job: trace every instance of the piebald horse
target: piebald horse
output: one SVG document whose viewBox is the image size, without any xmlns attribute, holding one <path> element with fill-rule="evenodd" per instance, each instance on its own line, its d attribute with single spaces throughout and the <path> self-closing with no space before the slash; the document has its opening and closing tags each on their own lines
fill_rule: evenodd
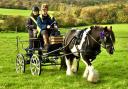
<svg viewBox="0 0 128 89">
<path fill-rule="evenodd" d="M 66 54 L 70 54 L 65 56 L 65 57 L 67 69 L 66 71 L 66 75 L 72 75 L 72 73 L 76 73 L 78 70 L 79 59 L 81 58 L 81 59 L 86 65 L 86 67 L 83 76 L 85 79 L 86 77 L 88 81 L 93 82 L 97 82 L 99 80 L 99 76 L 97 71 L 96 71 L 92 65 L 92 62 L 101 51 L 101 47 L 105 48 L 109 54 L 113 54 L 114 52 L 114 48 L 115 38 L 114 34 L 112 30 L 112 26 L 111 25 L 109 29 L 106 25 L 106 27 L 98 26 L 92 26 L 88 28 L 83 29 L 85 30 L 80 30 L 74 29 L 70 30 L 65 37 L 64 42 L 64 47 L 65 45 L 64 52 Z"/>
</svg>

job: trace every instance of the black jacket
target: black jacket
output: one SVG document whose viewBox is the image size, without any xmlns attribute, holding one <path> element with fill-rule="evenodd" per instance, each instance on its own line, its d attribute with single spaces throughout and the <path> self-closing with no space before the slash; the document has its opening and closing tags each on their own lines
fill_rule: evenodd
<svg viewBox="0 0 128 89">
<path fill-rule="evenodd" d="M 33 20 L 29 17 L 27 21 L 26 28 L 27 26 L 27 29 L 32 31 L 34 31 L 32 30 L 37 28 L 37 26 Z M 30 15 L 36 20 L 38 19 L 36 18 L 40 15 L 35 16 L 32 14 Z"/>
</svg>

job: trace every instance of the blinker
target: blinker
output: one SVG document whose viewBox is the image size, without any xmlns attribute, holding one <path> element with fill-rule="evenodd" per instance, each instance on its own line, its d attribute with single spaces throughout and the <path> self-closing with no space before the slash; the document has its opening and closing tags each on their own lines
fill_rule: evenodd
<svg viewBox="0 0 128 89">
<path fill-rule="evenodd" d="M 103 39 L 104 39 L 104 31 L 100 32 L 100 38 Z"/>
</svg>

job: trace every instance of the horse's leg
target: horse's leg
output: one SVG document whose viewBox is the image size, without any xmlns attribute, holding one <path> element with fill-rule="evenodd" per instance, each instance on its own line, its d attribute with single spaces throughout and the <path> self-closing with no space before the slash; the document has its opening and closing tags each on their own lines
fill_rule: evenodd
<svg viewBox="0 0 128 89">
<path fill-rule="evenodd" d="M 71 69 L 73 73 L 77 73 L 78 69 L 78 65 L 79 59 L 74 58 Z"/>
<path fill-rule="evenodd" d="M 88 58 L 84 57 L 83 56 L 82 60 L 86 65 L 86 66 L 83 76 L 85 79 L 86 77 L 88 81 L 91 82 L 97 82 L 99 80 L 99 76 L 98 73 L 94 68 Z M 85 58 L 86 58 L 86 59 L 85 60 Z"/>
<path fill-rule="evenodd" d="M 89 74 L 89 69 L 88 71 L 89 64 L 91 67 L 91 63 L 87 60 L 84 60 L 82 57 L 82 60 L 86 66 L 83 76 L 83 78 L 87 78 Z"/>
<path fill-rule="evenodd" d="M 89 74 L 87 80 L 91 82 L 97 82 L 99 80 L 99 76 L 97 71 L 95 70 L 93 66 L 88 66 Z"/>
<path fill-rule="evenodd" d="M 67 59 L 66 55 L 65 58 L 67 67 L 66 74 L 66 75 L 70 76 L 72 73 L 71 68 L 71 64 L 70 59 Z"/>
</svg>

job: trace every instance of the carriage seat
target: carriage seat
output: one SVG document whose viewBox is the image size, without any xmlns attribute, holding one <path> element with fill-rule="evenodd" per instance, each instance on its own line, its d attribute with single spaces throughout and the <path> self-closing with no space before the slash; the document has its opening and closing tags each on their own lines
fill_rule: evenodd
<svg viewBox="0 0 128 89">
<path fill-rule="evenodd" d="M 64 37 L 60 35 L 61 36 L 50 36 L 49 38 L 50 44 L 57 44 L 61 43 L 62 45 L 64 38 Z"/>
</svg>

